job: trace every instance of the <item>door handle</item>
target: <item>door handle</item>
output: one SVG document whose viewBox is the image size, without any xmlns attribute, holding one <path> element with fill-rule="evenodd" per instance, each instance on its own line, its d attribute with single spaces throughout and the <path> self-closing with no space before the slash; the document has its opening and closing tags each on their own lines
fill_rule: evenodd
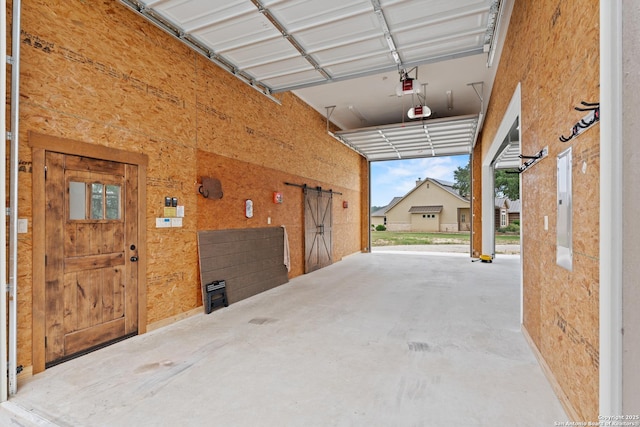
<svg viewBox="0 0 640 427">
<path fill-rule="evenodd" d="M 138 257 L 136 256 L 131 256 L 130 259 L 131 262 L 136 262 L 138 261 Z"/>
</svg>

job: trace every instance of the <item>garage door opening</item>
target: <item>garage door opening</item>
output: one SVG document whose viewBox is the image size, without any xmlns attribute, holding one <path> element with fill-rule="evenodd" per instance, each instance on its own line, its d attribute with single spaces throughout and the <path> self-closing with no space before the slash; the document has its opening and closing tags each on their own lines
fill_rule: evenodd
<svg viewBox="0 0 640 427">
<path fill-rule="evenodd" d="M 371 243 L 372 247 L 380 246 L 431 245 L 446 245 L 450 251 L 470 253 L 471 209 L 469 161 L 470 155 L 460 155 L 415 159 L 371 162 L 371 207 L 370 212 L 372 236 Z"/>
</svg>

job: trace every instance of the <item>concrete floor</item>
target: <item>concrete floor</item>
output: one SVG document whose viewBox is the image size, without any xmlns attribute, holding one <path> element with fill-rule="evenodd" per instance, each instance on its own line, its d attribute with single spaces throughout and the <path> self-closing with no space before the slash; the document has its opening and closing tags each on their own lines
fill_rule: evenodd
<svg viewBox="0 0 640 427">
<path fill-rule="evenodd" d="M 491 264 L 470 261 L 468 255 L 415 252 L 376 253 L 356 254 L 319 271 L 293 279 L 288 284 L 206 315 L 199 315 L 51 368 L 27 381 L 15 396 L 0 407 L 0 425 L 31 426 L 435 426 L 550 426 L 567 418 L 520 331 L 519 256 L 505 255 Z"/>
</svg>

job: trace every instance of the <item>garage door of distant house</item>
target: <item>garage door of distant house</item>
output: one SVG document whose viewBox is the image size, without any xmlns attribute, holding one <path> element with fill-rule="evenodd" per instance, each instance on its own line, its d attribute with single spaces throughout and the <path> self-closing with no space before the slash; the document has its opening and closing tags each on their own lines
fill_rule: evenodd
<svg viewBox="0 0 640 427">
<path fill-rule="evenodd" d="M 46 200 L 45 229 L 46 254 L 45 269 L 45 361 L 48 366 L 135 333 L 138 329 L 137 269 L 134 264 L 137 260 L 137 195 L 138 167 L 133 165 L 78 156 L 46 152 L 45 196 Z"/>
<path fill-rule="evenodd" d="M 304 188 L 305 220 L 305 274 L 332 264 L 332 192 L 306 187 Z"/>
</svg>

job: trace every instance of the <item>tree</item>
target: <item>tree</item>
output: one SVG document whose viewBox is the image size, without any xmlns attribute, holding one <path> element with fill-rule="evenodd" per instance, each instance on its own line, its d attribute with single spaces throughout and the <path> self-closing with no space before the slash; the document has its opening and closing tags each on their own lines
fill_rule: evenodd
<svg viewBox="0 0 640 427">
<path fill-rule="evenodd" d="M 458 191 L 461 196 L 468 198 L 470 194 L 470 165 L 469 163 L 464 167 L 458 167 L 454 172 L 454 183 L 453 188 Z"/>
<path fill-rule="evenodd" d="M 519 200 L 519 174 L 510 174 L 503 170 L 495 170 L 495 191 L 496 197 L 506 197 L 512 200 Z"/>
<path fill-rule="evenodd" d="M 504 170 L 495 170 L 495 193 L 496 197 L 506 197 L 512 200 L 519 200 L 519 175 L 506 173 Z M 464 167 L 458 167 L 454 172 L 454 183 L 453 188 L 457 190 L 463 197 L 469 197 L 470 193 L 470 165 L 469 163 Z"/>
</svg>

